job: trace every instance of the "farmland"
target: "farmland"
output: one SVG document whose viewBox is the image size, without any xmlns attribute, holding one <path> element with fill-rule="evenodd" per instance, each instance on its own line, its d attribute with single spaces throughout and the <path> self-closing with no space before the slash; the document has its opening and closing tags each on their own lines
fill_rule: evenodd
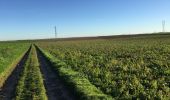
<svg viewBox="0 0 170 100">
<path fill-rule="evenodd" d="M 169 33 L 165 34 L 140 35 L 124 36 L 103 37 L 87 38 L 61 39 L 38 40 L 32 41 L 20 41 L 16 43 L 0 43 L 0 84 L 0 99 L 4 100 L 8 99 L 25 100 L 33 100 L 31 99 L 46 100 L 46 99 L 53 100 L 57 99 L 66 100 L 110 100 L 115 99 L 117 100 L 122 99 L 135 100 L 140 99 L 145 100 L 149 99 L 150 100 L 156 99 L 161 100 L 168 100 L 170 97 L 170 37 Z M 18 77 L 13 84 L 14 85 L 8 83 L 13 79 L 9 77 L 14 77 L 16 76 Z M 18 67 L 21 71 L 14 72 Z M 13 87 L 13 90 L 8 90 L 8 87 Z M 20 62 L 23 62 L 18 66 L 16 64 Z M 15 94 L 9 94 L 14 92 Z"/>
<path fill-rule="evenodd" d="M 11 66 L 15 66 L 15 64 L 17 64 L 21 57 L 22 55 L 23 57 L 23 55 L 26 50 L 27 48 L 28 50 L 29 45 L 24 43 L 25 44 L 21 43 L 1 43 L 0 46 L 0 81 L 1 79 L 0 83 L 0 87 L 1 87 L 6 78 L 9 76 L 14 68 L 15 67 L 11 67 Z"/>
<path fill-rule="evenodd" d="M 61 66 L 69 68 L 82 74 L 82 76 L 86 77 L 90 82 L 101 90 L 106 94 L 110 95 L 116 99 L 133 99 L 131 98 L 138 99 L 136 98 L 145 99 L 166 99 L 170 98 L 170 42 L 169 35 L 163 36 L 165 35 L 159 35 L 155 36 L 145 36 L 133 37 L 110 39 L 86 40 L 67 41 L 63 41 L 43 43 L 38 43 L 38 46 L 55 57 L 61 61 L 60 63 L 65 63 Z"/>
</svg>

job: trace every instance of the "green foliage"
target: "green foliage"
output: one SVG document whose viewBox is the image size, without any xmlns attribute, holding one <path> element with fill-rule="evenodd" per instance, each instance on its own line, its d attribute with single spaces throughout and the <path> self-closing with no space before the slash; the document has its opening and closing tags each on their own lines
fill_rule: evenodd
<svg viewBox="0 0 170 100">
<path fill-rule="evenodd" d="M 163 35 L 159 34 L 157 35 L 148 35 L 134 36 L 122 38 L 107 39 L 85 40 L 66 41 L 48 42 L 38 42 L 37 45 L 41 47 L 43 50 L 47 51 L 52 55 L 63 63 L 66 68 L 71 69 L 82 74 L 84 76 L 94 85 L 100 89 L 106 94 L 110 95 L 116 99 L 166 99 L 170 98 L 170 73 L 169 75 L 170 69 L 170 34 Z"/>
<path fill-rule="evenodd" d="M 34 47 L 32 47 L 32 49 L 30 53 L 27 61 L 26 62 L 25 67 L 24 65 L 24 70 L 22 74 L 18 83 L 16 91 L 16 95 L 15 100 L 47 100 L 47 97 L 45 89 L 43 82 L 43 77 L 42 79 L 41 73 L 39 67 L 39 63 L 38 61 L 36 52 Z"/>
<path fill-rule="evenodd" d="M 6 79 L 11 73 L 15 67 L 16 65 L 22 57 L 24 53 L 28 50 L 29 46 L 29 44 L 27 43 L 14 43 L 16 42 L 10 43 L 11 42 L 7 43 L 9 42 L 5 43 L 0 43 L 0 87 L 1 87 Z"/>
<path fill-rule="evenodd" d="M 100 90 L 90 83 L 88 79 L 87 79 L 82 75 L 78 72 L 74 71 L 70 68 L 67 67 L 65 63 L 56 58 L 55 58 L 48 53 L 41 50 L 41 51 L 48 59 L 53 65 L 54 69 L 58 72 L 60 77 L 66 82 L 67 86 L 69 86 L 71 89 L 79 99 L 84 100 L 113 100 L 110 96 L 103 94 Z"/>
<path fill-rule="evenodd" d="M 0 75 L 8 66 L 9 68 L 9 66 L 11 63 L 13 61 L 25 51 L 28 49 L 28 45 L 27 44 L 19 43 L 0 43 Z"/>
</svg>

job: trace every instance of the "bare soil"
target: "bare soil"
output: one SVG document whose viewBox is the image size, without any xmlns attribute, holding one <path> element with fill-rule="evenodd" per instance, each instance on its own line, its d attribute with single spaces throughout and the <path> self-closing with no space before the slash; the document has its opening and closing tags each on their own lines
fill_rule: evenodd
<svg viewBox="0 0 170 100">
<path fill-rule="evenodd" d="M 39 61 L 40 65 L 40 69 L 44 79 L 44 82 L 47 94 L 49 100 L 75 100 L 75 98 L 71 93 L 69 90 L 69 89 L 66 88 L 63 83 L 60 79 L 56 72 L 54 71 L 46 59 L 39 50 L 37 50 L 37 54 Z"/>
<path fill-rule="evenodd" d="M 18 64 L 16 66 L 14 70 L 8 78 L 5 83 L 3 87 L 1 88 L 0 89 L 0 100 L 12 100 L 13 96 L 15 96 L 15 91 L 17 83 L 19 79 L 20 75 L 23 70 L 23 67 L 28 57 L 30 50 L 30 48 L 25 54 Z"/>
</svg>

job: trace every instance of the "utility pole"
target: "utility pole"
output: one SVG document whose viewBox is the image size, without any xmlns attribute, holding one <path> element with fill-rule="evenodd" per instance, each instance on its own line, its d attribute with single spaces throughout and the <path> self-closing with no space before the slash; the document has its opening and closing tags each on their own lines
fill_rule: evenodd
<svg viewBox="0 0 170 100">
<path fill-rule="evenodd" d="M 165 23 L 166 23 L 164 19 L 162 22 L 162 32 L 165 32 Z"/>
<path fill-rule="evenodd" d="M 57 38 L 57 30 L 56 26 L 54 27 L 55 33 L 55 38 Z"/>
</svg>

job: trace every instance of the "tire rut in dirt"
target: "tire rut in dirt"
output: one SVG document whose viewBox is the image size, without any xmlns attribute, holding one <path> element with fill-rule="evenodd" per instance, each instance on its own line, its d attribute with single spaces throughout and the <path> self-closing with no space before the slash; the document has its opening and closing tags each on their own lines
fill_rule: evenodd
<svg viewBox="0 0 170 100">
<path fill-rule="evenodd" d="M 74 96 L 72 95 L 71 94 L 69 90 L 62 84 L 62 81 L 60 81 L 59 76 L 54 71 L 51 67 L 49 63 L 48 65 L 48 62 L 45 57 L 41 54 L 39 50 L 37 50 L 37 53 L 39 61 L 41 67 L 40 68 L 42 75 L 43 73 L 44 82 L 47 94 L 49 100 L 75 100 Z"/>
<path fill-rule="evenodd" d="M 11 74 L 6 81 L 4 85 L 0 90 L 0 100 L 12 100 L 12 99 L 15 95 L 15 91 L 18 80 L 19 80 L 20 74 L 23 70 L 23 67 L 28 57 L 30 51 L 30 47 L 29 49 L 25 54 L 18 64 L 17 65 L 14 70 Z"/>
</svg>

